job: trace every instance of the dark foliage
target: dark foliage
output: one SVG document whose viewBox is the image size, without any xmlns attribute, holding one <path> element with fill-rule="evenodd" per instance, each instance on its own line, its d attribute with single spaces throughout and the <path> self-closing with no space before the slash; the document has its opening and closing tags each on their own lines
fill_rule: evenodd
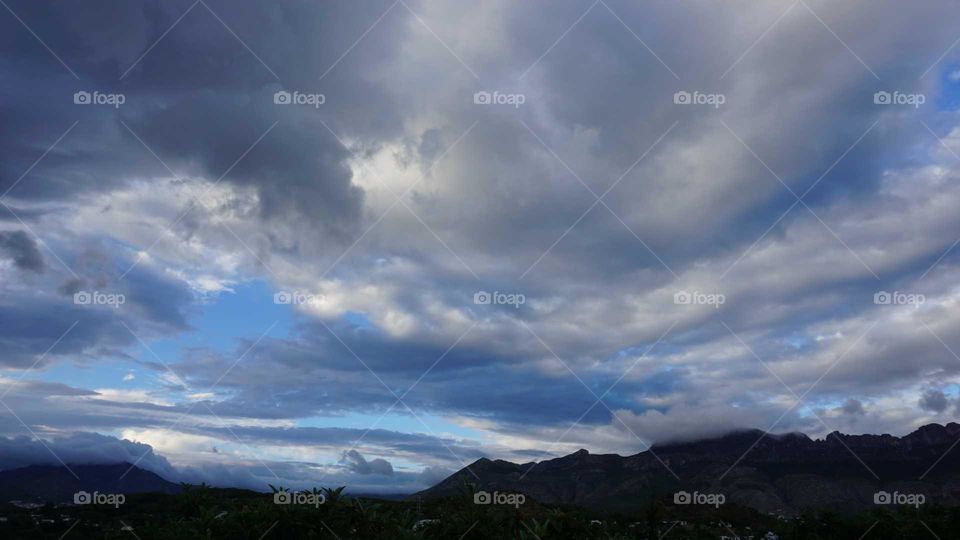
<svg viewBox="0 0 960 540">
<path fill-rule="evenodd" d="M 708 539 L 737 535 L 762 539 L 767 532 L 773 532 L 783 540 L 826 540 L 858 538 L 868 532 L 871 540 L 935 537 L 948 538 L 960 527 L 960 509 L 933 506 L 899 511 L 878 510 L 854 515 L 842 515 L 831 512 L 809 513 L 789 520 L 761 514 L 751 509 L 730 505 L 717 508 L 677 507 L 666 501 L 656 501 L 632 512 L 600 515 L 578 507 L 545 506 L 529 501 L 520 507 L 474 504 L 470 486 L 465 486 L 461 495 L 430 501 L 393 501 L 349 497 L 339 489 L 313 490 L 310 494 L 322 497 L 322 505 L 275 504 L 275 493 L 284 489 L 276 486 L 273 494 L 185 485 L 179 494 L 132 494 L 121 507 L 89 505 L 48 505 L 30 510 L 9 505 L 0 506 L 0 537 L 14 539 L 137 539 L 144 540 L 188 539 L 452 539 L 476 540 L 485 539 Z"/>
</svg>

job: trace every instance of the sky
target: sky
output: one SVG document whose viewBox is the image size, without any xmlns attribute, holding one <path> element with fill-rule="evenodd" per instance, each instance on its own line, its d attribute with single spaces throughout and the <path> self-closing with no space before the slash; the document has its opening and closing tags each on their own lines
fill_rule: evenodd
<svg viewBox="0 0 960 540">
<path fill-rule="evenodd" d="M 0 28 L 0 465 L 129 462 L 176 480 L 240 487 L 346 485 L 354 492 L 407 493 L 425 488 L 482 456 L 526 463 L 576 451 L 633 455 L 657 443 L 710 437 L 743 427 L 824 437 L 829 432 L 906 434 L 924 424 L 952 422 L 960 409 L 960 25 L 952 1 L 658 1 L 258 1 L 194 0 L 85 2 L 2 0 Z"/>
</svg>

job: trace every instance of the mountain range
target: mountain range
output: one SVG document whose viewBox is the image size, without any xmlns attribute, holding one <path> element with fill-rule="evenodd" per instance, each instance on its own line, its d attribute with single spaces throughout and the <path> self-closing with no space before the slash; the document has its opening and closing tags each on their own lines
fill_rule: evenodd
<svg viewBox="0 0 960 540">
<path fill-rule="evenodd" d="M 410 496 L 412 500 L 461 495 L 465 490 L 522 494 L 544 504 L 567 504 L 605 511 L 628 511 L 640 509 L 657 499 L 673 505 L 675 493 L 723 494 L 724 501 L 787 517 L 808 509 L 829 509 L 851 513 L 873 508 L 878 493 L 922 495 L 926 504 L 960 505 L 960 448 L 960 423 L 926 425 L 903 437 L 888 435 L 848 435 L 835 432 L 816 440 L 800 433 L 772 435 L 759 430 L 736 431 L 723 436 L 698 441 L 657 445 L 636 455 L 592 454 L 583 449 L 563 457 L 524 464 L 481 458 L 432 487 Z M 38 465 L 0 471 L 0 500 L 72 502 L 74 493 L 81 491 L 107 493 L 179 493 L 181 486 L 128 463 L 100 465 L 76 464 L 65 467 Z"/>
<path fill-rule="evenodd" d="M 726 503 L 737 503 L 763 512 L 789 516 L 806 509 L 832 509 L 842 512 L 855 512 L 874 507 L 876 497 L 883 501 L 882 493 L 923 495 L 925 503 L 956 505 L 960 500 L 960 450 L 953 451 L 960 438 L 960 424 L 928 424 L 905 436 L 879 435 L 846 435 L 835 431 L 819 441 L 800 433 L 773 435 L 757 430 L 745 430 L 706 440 L 660 445 L 630 456 L 592 454 L 582 449 L 565 457 L 521 464 L 482 458 L 435 485 L 412 496 L 426 499 L 463 493 L 465 483 L 469 489 L 497 492 L 522 493 L 542 503 L 576 505 L 605 510 L 633 511 L 659 498 L 673 504 L 675 493 L 723 494 Z"/>
</svg>

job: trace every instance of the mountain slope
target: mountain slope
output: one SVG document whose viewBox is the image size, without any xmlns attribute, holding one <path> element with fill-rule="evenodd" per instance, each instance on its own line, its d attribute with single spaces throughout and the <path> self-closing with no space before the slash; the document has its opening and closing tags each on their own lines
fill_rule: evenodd
<svg viewBox="0 0 960 540">
<path fill-rule="evenodd" d="M 608 510 L 629 510 L 641 507 L 654 498 L 670 498 L 677 491 L 725 494 L 726 500 L 765 512 L 794 513 L 805 508 L 832 508 L 839 511 L 858 511 L 872 507 L 875 492 L 925 493 L 927 501 L 953 505 L 960 503 L 960 449 L 949 451 L 960 438 L 960 425 L 952 423 L 945 426 L 931 424 L 901 438 L 888 435 L 846 435 L 834 432 L 822 440 L 813 440 L 803 434 L 765 435 L 759 430 L 742 431 L 703 441 L 655 446 L 652 450 L 625 457 L 617 455 L 593 455 L 584 450 L 560 458 L 520 465 L 500 460 L 481 459 L 414 497 L 450 496 L 461 492 L 465 481 L 484 491 L 521 492 L 541 502 L 573 504 Z"/>
<path fill-rule="evenodd" d="M 0 471 L 0 501 L 22 500 L 27 501 L 73 502 L 74 493 L 81 491 L 120 494 L 151 492 L 176 493 L 180 491 L 180 485 L 168 481 L 156 474 L 136 467 L 131 468 L 129 462 L 105 465 L 70 465 L 68 469 L 64 467 L 35 465 L 10 470 Z"/>
</svg>

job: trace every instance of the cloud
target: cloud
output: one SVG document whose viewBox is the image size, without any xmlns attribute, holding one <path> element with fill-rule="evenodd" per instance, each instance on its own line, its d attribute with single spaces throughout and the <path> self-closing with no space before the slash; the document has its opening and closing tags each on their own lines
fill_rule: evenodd
<svg viewBox="0 0 960 540">
<path fill-rule="evenodd" d="M 394 471 L 392 465 L 387 461 L 381 458 L 376 458 L 369 461 L 364 458 L 360 453 L 352 449 L 344 452 L 340 461 L 344 462 L 349 470 L 358 474 L 392 475 Z"/>
<path fill-rule="evenodd" d="M 432 486 L 437 484 L 448 477 L 456 471 L 441 467 L 428 466 L 420 473 L 425 485 Z"/>
<path fill-rule="evenodd" d="M 759 407 L 741 411 L 725 406 L 712 407 L 706 406 L 691 406 L 680 404 L 664 412 L 649 410 L 640 415 L 628 410 L 616 411 L 617 423 L 622 422 L 628 430 L 637 434 L 645 444 L 683 442 L 719 436 L 734 431 L 744 429 L 755 429 L 763 424 L 763 420 L 770 419 L 765 427 L 772 425 L 777 418 L 772 410 L 761 412 Z M 795 422 L 784 422 L 782 427 L 777 426 L 779 432 L 791 431 L 786 426 L 795 424 Z"/>
<path fill-rule="evenodd" d="M 938 390 L 927 390 L 921 397 L 919 404 L 922 409 L 937 413 L 941 413 L 946 410 L 949 404 L 947 398 L 943 392 Z"/>
<path fill-rule="evenodd" d="M 145 268 L 136 268 L 120 281 L 111 260 L 87 252 L 87 261 L 77 265 L 78 278 L 68 278 L 48 272 L 30 288 L 9 283 L 0 304 L 0 342 L 6 351 L 0 362 L 6 365 L 28 366 L 36 362 L 39 367 L 64 358 L 96 362 L 103 358 L 126 357 L 125 347 L 137 342 L 137 337 L 148 339 L 158 335 L 167 335 L 190 328 L 187 318 L 193 307 L 193 296 L 187 285 L 181 281 Z M 75 293 L 84 293 L 78 302 Z M 121 297 L 123 302 L 109 301 Z"/>
<path fill-rule="evenodd" d="M 44 262 L 41 254 L 34 239 L 21 230 L 16 230 L 12 231 L 0 231 L 0 251 L 12 260 L 15 266 L 20 269 L 38 273 L 44 271 Z"/>
<path fill-rule="evenodd" d="M 409 492 L 432 485 L 423 481 L 418 475 L 406 473 L 396 475 L 397 485 L 380 492 L 375 484 L 364 484 L 362 480 L 352 481 L 352 475 L 378 475 L 395 476 L 390 463 L 378 458 L 368 462 L 355 451 L 349 456 L 349 476 L 319 472 L 317 464 L 282 462 L 249 462 L 242 460 L 221 460 L 174 467 L 165 457 L 158 455 L 150 445 L 93 433 L 77 432 L 66 436 L 52 438 L 41 441 L 22 436 L 8 438 L 0 437 L 0 468 L 7 470 L 33 465 L 62 466 L 61 460 L 68 465 L 99 465 L 128 463 L 152 472 L 172 482 L 205 483 L 210 485 L 240 487 L 263 492 L 269 491 L 267 484 L 271 482 L 295 489 L 308 489 L 312 487 L 349 484 L 352 493 L 370 493 L 393 492 L 398 488 Z"/>
<path fill-rule="evenodd" d="M 24 436 L 9 438 L 0 437 L 0 467 L 7 469 L 19 468 L 35 464 L 57 466 L 75 464 L 97 464 L 136 463 L 139 467 L 157 474 L 169 480 L 177 478 L 177 473 L 165 458 L 154 453 L 151 446 L 93 433 L 78 432 L 41 442 Z"/>
<path fill-rule="evenodd" d="M 858 400 L 850 398 L 846 401 L 841 408 L 844 414 L 853 415 L 864 415 L 865 411 L 862 402 Z"/>
<path fill-rule="evenodd" d="M 339 41 L 359 25 L 368 25 L 368 11 L 377 7 L 328 6 L 320 11 L 308 2 L 293 2 L 283 6 L 248 6 L 243 9 L 214 0 L 194 12 L 189 2 L 149 2 L 138 7 L 112 0 L 102 0 L 100 9 L 114 14 L 120 25 L 107 25 L 85 8 L 67 6 L 55 13 L 42 12 L 29 3 L 15 2 L 10 7 L 39 35 L 47 36 L 50 48 L 61 51 L 64 65 L 49 62 L 47 50 L 37 50 L 35 38 L 16 23 L 3 22 L 22 61 L 4 69 L 4 77 L 12 83 L 5 88 L 2 110 L 7 121 L 0 135 L 5 147 L 0 188 L 11 188 L 10 196 L 26 201 L 63 201 L 121 187 L 127 180 L 145 177 L 201 177 L 255 190 L 257 215 L 272 232 L 278 249 L 315 249 L 324 236 L 308 235 L 309 229 L 343 237 L 359 226 L 364 193 L 351 183 L 351 170 L 344 164 L 348 154 L 318 118 L 297 107 L 279 107 L 271 99 L 277 89 L 323 92 L 361 133 L 364 123 L 374 123 L 379 133 L 388 133 L 396 115 L 388 111 L 383 89 L 371 84 L 368 76 L 391 59 L 363 47 L 319 84 L 319 76 L 338 58 Z M 71 94 L 78 91 L 124 94 L 125 104 L 109 113 L 101 107 L 74 105 Z M 401 28 L 399 18 L 387 18 L 367 41 L 370 45 L 389 43 Z M 34 150 L 48 148 L 57 143 L 29 178 L 14 183 L 36 158 Z M 237 57 L 245 44 L 260 54 Z M 295 60 L 303 50 L 311 50 L 309 63 Z M 59 120 L 70 117 L 79 122 L 71 129 Z M 206 203 L 199 190 L 195 194 L 200 208 Z M 201 49 L 208 52 L 202 57 L 192 53 Z M 327 126 L 340 124 L 328 117 Z M 245 37 L 238 43 L 236 31 Z"/>
</svg>

